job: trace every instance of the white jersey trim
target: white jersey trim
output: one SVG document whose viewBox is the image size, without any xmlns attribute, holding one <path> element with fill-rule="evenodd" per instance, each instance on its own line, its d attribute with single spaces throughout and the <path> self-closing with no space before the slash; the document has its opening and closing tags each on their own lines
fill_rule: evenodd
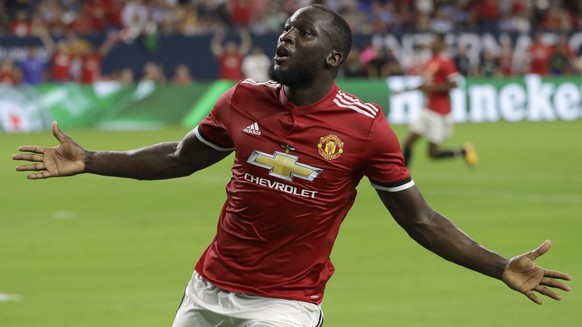
<svg viewBox="0 0 582 327">
<path fill-rule="evenodd" d="M 197 138 L 203 143 L 207 145 L 216 150 L 221 151 L 231 151 L 235 149 L 234 147 L 230 148 L 226 148 L 218 146 L 203 138 L 199 131 L 198 130 L 198 126 L 196 126 L 193 131 Z"/>
<path fill-rule="evenodd" d="M 244 79 L 246 80 L 241 81 L 241 84 L 261 85 L 268 86 L 266 87 L 276 88 L 280 86 L 280 84 L 276 82 L 273 81 L 261 82 L 256 81 L 250 78 Z"/>
<path fill-rule="evenodd" d="M 402 185 L 397 186 L 393 187 L 388 187 L 382 186 L 372 183 L 371 184 L 375 189 L 390 192 L 398 192 L 409 188 L 415 185 L 414 181 L 412 180 L 410 180 L 410 181 Z"/>
<path fill-rule="evenodd" d="M 337 105 L 340 107 L 345 108 L 351 109 L 370 118 L 374 118 L 378 112 L 378 108 L 377 108 L 371 104 L 361 102 L 359 99 L 353 98 L 341 91 L 338 91 L 338 93 L 333 101 Z"/>
</svg>

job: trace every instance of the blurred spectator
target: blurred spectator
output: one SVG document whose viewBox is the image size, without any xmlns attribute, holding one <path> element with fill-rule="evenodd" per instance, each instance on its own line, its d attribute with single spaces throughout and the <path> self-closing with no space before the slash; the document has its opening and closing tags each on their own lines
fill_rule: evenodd
<svg viewBox="0 0 582 327">
<path fill-rule="evenodd" d="M 501 48 L 497 57 L 498 73 L 503 76 L 509 76 L 513 74 L 515 70 L 514 67 L 514 58 L 513 54 L 514 50 L 510 38 L 501 38 Z"/>
<path fill-rule="evenodd" d="M 479 25 L 481 29 L 491 31 L 497 31 L 499 26 L 498 25 L 498 20 L 500 16 L 500 5 L 501 1 L 497 0 L 481 0 L 476 2 L 477 7 L 476 9 L 478 14 L 479 20 Z"/>
<path fill-rule="evenodd" d="M 10 23 L 10 33 L 15 36 L 22 37 L 31 35 L 32 29 L 32 25 L 27 13 L 25 10 L 21 10 L 16 13 L 14 19 Z"/>
<path fill-rule="evenodd" d="M 99 80 L 101 76 L 101 63 L 103 59 L 107 55 L 118 40 L 117 35 L 113 33 L 109 33 L 101 46 L 96 50 L 89 44 L 84 45 L 79 47 L 77 59 L 80 65 L 80 70 L 78 80 L 80 84 L 92 84 Z"/>
<path fill-rule="evenodd" d="M 480 58 L 479 73 L 481 76 L 490 77 L 497 75 L 498 64 L 497 59 L 493 52 L 491 50 L 485 49 L 482 53 Z"/>
<path fill-rule="evenodd" d="M 118 79 L 120 83 L 126 85 L 130 85 L 135 83 L 134 75 L 133 71 L 130 68 L 126 67 L 120 70 Z"/>
<path fill-rule="evenodd" d="M 561 32 L 566 32 L 572 29 L 572 18 L 565 9 L 561 6 L 561 2 L 554 1 L 551 2 L 547 11 L 543 16 L 541 25 L 544 29 L 548 31 Z"/>
<path fill-rule="evenodd" d="M 72 74 L 71 69 L 73 61 L 73 54 L 66 39 L 61 39 L 55 42 L 46 30 L 41 30 L 38 35 L 51 54 L 51 70 L 50 77 L 52 82 L 62 83 L 71 81 Z"/>
<path fill-rule="evenodd" d="M 191 74 L 188 66 L 184 64 L 180 64 L 175 67 L 175 72 L 171 80 L 172 83 L 176 85 L 188 85 L 193 83 L 194 79 Z"/>
<path fill-rule="evenodd" d="M 253 15 L 253 0 L 230 0 L 229 3 L 230 19 L 230 23 L 236 26 L 248 26 L 251 22 Z"/>
<path fill-rule="evenodd" d="M 149 17 L 149 13 L 148 8 L 144 0 L 128 0 L 124 5 L 121 13 L 122 23 L 125 28 L 136 28 L 141 29 L 147 22 Z"/>
<path fill-rule="evenodd" d="M 54 40 L 65 40 L 61 46 L 54 44 L 46 47 L 52 52 L 51 69 L 51 79 L 61 82 L 70 80 L 71 73 L 78 77 L 81 73 L 81 61 L 75 60 L 77 64 L 71 66 L 72 56 L 85 46 L 83 42 L 67 40 L 70 34 L 98 36 L 111 30 L 120 30 L 125 42 L 142 41 L 147 50 L 156 50 L 158 36 L 178 34 L 204 36 L 215 31 L 241 28 L 256 35 L 273 32 L 279 33 L 284 22 L 297 8 L 313 2 L 306 0 L 223 0 L 217 1 L 195 0 L 15 0 L 11 1 L 0 1 L 0 34 L 21 37 L 48 34 Z M 582 21 L 582 2 L 578 0 L 549 1 L 545 0 L 514 0 L 508 1 L 486 0 L 320 0 L 314 2 L 323 3 L 339 11 L 349 24 L 355 34 L 389 33 L 398 37 L 401 32 L 420 33 L 435 31 L 462 33 L 467 31 L 506 32 L 511 35 L 531 33 L 532 27 L 547 32 L 563 34 L 579 31 Z M 495 52 L 497 64 L 496 74 L 504 75 L 526 73 L 558 74 L 566 62 L 562 51 L 550 46 L 540 46 L 534 43 L 523 60 L 514 59 L 512 46 Z M 244 48 L 244 38 L 236 48 L 239 55 L 225 55 L 232 42 L 222 35 L 223 39 L 219 42 L 222 54 L 216 57 L 221 69 L 220 77 L 236 80 L 247 75 L 240 72 L 242 59 L 239 54 Z M 344 76 L 359 75 L 357 61 L 351 60 L 349 69 L 342 68 Z M 367 66 L 372 60 L 369 55 L 375 53 L 364 48 L 360 57 Z M 471 57 L 475 74 L 479 69 L 480 64 L 476 55 Z M 406 70 L 410 70 L 410 58 L 401 58 Z M 382 65 L 379 58 L 373 65 Z M 545 66 L 548 71 L 537 71 Z M 377 67 L 375 75 L 387 74 L 379 73 Z M 460 72 L 466 70 L 459 66 Z M 219 38 L 220 31 L 214 37 Z"/>
<path fill-rule="evenodd" d="M 360 60 L 360 51 L 356 48 L 352 48 L 346 59 L 345 63 L 340 67 L 340 76 L 344 78 L 361 78 L 368 76 Z"/>
<path fill-rule="evenodd" d="M 22 83 L 30 85 L 36 85 L 40 84 L 45 80 L 44 75 L 48 65 L 48 61 L 40 57 L 36 47 L 32 46 L 27 49 L 27 56 L 22 60 L 17 63 L 22 73 Z"/>
<path fill-rule="evenodd" d="M 575 58 L 574 53 L 570 48 L 568 44 L 568 39 L 566 35 L 560 35 L 556 44 L 552 47 L 551 52 L 549 56 L 549 73 L 552 75 L 570 75 L 574 70 L 573 63 Z"/>
<path fill-rule="evenodd" d="M 374 60 L 377 56 L 377 48 L 370 41 L 363 49 L 359 54 L 359 59 L 361 64 L 364 68 L 365 71 L 367 69 L 366 68 L 372 60 Z"/>
<path fill-rule="evenodd" d="M 453 58 L 456 67 L 458 72 L 464 76 L 470 75 L 469 74 L 471 67 L 471 63 L 469 58 L 467 54 L 467 49 L 463 46 L 459 46 Z"/>
<path fill-rule="evenodd" d="M 200 35 L 208 32 L 210 23 L 200 11 L 198 7 L 192 4 L 179 11 L 178 17 L 180 17 L 180 20 L 178 28 L 179 32 L 185 35 L 191 36 L 194 35 Z"/>
<path fill-rule="evenodd" d="M 549 74 L 549 58 L 551 51 L 551 47 L 545 43 L 542 39 L 542 33 L 536 32 L 533 40 L 527 51 L 528 55 L 529 73 L 534 74 L 545 76 Z"/>
<path fill-rule="evenodd" d="M 0 64 L 0 85 L 14 86 L 20 84 L 21 80 L 21 74 L 20 70 L 16 67 L 10 59 L 4 59 Z"/>
<path fill-rule="evenodd" d="M 157 84 L 165 84 L 167 80 L 162 67 L 159 64 L 152 61 L 149 61 L 144 64 L 143 70 L 143 74 L 140 79 L 140 81 L 149 81 L 153 82 Z"/>
<path fill-rule="evenodd" d="M 367 71 L 369 77 L 386 77 L 398 75 L 402 75 L 403 73 L 402 69 L 399 62 L 390 48 L 386 47 L 381 47 L 377 49 L 376 56 L 370 61 L 366 67 Z"/>
<path fill-rule="evenodd" d="M 256 45 L 249 54 L 244 57 L 242 64 L 243 78 L 250 78 L 256 81 L 265 82 L 269 80 L 268 71 L 272 61 L 270 58 L 265 55 L 262 48 Z"/>
<path fill-rule="evenodd" d="M 453 22 L 452 17 L 448 15 L 451 8 L 444 5 L 440 5 L 435 12 L 435 13 L 430 21 L 430 26 L 431 30 L 441 33 L 448 33 L 453 31 Z"/>
<path fill-rule="evenodd" d="M 237 82 L 243 78 L 242 73 L 242 61 L 249 50 L 251 45 L 251 39 L 250 34 L 247 29 L 240 28 L 237 30 L 241 41 L 239 45 L 233 40 L 226 41 L 223 47 L 222 43 L 226 35 L 222 29 L 216 32 L 211 42 L 211 51 L 218 61 L 219 67 L 219 79 L 225 79 L 232 80 Z"/>
</svg>

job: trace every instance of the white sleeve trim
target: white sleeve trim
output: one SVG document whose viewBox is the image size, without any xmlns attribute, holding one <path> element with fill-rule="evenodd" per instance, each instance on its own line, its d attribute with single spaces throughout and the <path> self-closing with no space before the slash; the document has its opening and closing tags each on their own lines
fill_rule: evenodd
<svg viewBox="0 0 582 327">
<path fill-rule="evenodd" d="M 193 131 L 197 138 L 203 143 L 218 151 L 222 151 L 226 152 L 227 151 L 231 151 L 235 149 L 234 147 L 230 148 L 226 148 L 218 146 L 203 138 L 201 134 L 200 134 L 198 130 L 198 126 L 196 126 Z"/>
<path fill-rule="evenodd" d="M 375 189 L 384 191 L 393 192 L 398 192 L 409 188 L 415 185 L 415 184 L 413 180 L 410 180 L 410 181 L 402 185 L 397 186 L 393 187 L 388 187 L 382 186 L 372 183 L 371 184 Z"/>
</svg>

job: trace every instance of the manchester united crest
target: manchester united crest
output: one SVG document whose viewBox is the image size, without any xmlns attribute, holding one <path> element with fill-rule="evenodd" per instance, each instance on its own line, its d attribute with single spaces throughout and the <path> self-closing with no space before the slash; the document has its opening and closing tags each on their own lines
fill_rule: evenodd
<svg viewBox="0 0 582 327">
<path fill-rule="evenodd" d="M 321 137 L 318 144 L 318 151 L 321 156 L 327 160 L 333 160 L 339 158 L 343 151 L 344 144 L 339 137 L 333 134 L 329 134 L 329 135 Z"/>
</svg>

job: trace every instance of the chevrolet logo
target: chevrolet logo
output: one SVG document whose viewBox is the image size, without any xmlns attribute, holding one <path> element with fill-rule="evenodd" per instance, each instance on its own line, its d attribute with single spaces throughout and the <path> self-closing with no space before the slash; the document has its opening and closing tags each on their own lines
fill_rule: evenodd
<svg viewBox="0 0 582 327">
<path fill-rule="evenodd" d="M 253 165 L 264 168 L 269 169 L 269 175 L 291 181 L 295 177 L 307 180 L 312 182 L 322 171 L 322 169 L 303 164 L 297 162 L 298 157 L 293 155 L 276 151 L 275 151 L 273 155 L 254 150 L 248 159 L 247 162 Z"/>
</svg>

